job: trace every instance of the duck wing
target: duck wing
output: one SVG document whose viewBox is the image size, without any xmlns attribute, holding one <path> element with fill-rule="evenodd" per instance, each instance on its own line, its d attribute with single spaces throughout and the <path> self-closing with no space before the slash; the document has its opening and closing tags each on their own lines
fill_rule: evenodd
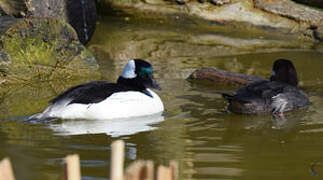
<svg viewBox="0 0 323 180">
<path fill-rule="evenodd" d="M 284 84 L 272 81 L 264 80 L 260 81 L 253 82 L 238 90 L 234 95 L 224 94 L 223 95 L 224 98 L 230 101 L 235 100 L 233 101 L 238 101 L 246 103 L 249 102 L 253 101 L 266 100 L 264 101 L 269 100 L 274 96 L 275 96 L 280 93 L 283 92 L 285 87 Z"/>
<path fill-rule="evenodd" d="M 50 101 L 53 104 L 65 101 L 67 100 L 70 101 L 68 104 L 77 103 L 84 104 L 97 103 L 102 101 L 113 94 L 113 93 L 130 90 L 129 88 L 113 83 L 112 83 L 105 81 L 93 81 L 91 82 L 90 82 L 72 87 L 62 93 Z"/>
</svg>

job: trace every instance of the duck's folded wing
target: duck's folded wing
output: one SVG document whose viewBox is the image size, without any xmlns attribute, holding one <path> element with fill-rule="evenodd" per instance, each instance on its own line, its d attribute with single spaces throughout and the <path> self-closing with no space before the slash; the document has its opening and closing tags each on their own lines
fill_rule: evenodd
<svg viewBox="0 0 323 180">
<path fill-rule="evenodd" d="M 223 93 L 222 96 L 226 99 L 230 101 L 231 100 L 238 101 L 242 103 L 254 102 L 271 100 L 272 97 L 275 96 L 280 93 L 283 92 L 284 88 L 284 84 L 266 80 L 264 81 L 258 81 L 251 83 L 244 87 L 240 89 L 233 95 Z"/>
<path fill-rule="evenodd" d="M 274 81 L 260 81 L 258 82 L 252 83 L 239 91 L 238 94 L 249 94 L 249 96 L 257 96 L 261 98 L 270 98 L 279 94 L 283 92 L 287 85 L 286 84 Z"/>
<path fill-rule="evenodd" d="M 230 102 L 233 101 L 238 101 L 242 103 L 247 103 L 251 101 L 251 99 L 243 94 L 239 94 L 231 95 L 233 94 L 222 93 L 222 97 Z"/>
<path fill-rule="evenodd" d="M 105 99 L 114 93 L 118 91 L 122 91 L 123 87 L 119 86 L 116 84 L 104 81 L 93 81 L 91 82 L 79 85 L 72 87 L 59 95 L 55 98 L 50 101 L 52 104 L 62 102 L 60 101 L 66 100 L 70 100 L 69 104 L 76 103 L 86 104 L 93 103 L 97 103 Z"/>
</svg>

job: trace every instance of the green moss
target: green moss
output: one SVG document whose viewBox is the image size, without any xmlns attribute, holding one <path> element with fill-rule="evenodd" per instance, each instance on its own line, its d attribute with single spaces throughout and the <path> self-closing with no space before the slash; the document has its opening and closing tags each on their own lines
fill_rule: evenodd
<svg viewBox="0 0 323 180">
<path fill-rule="evenodd" d="M 29 66 L 34 64 L 51 65 L 55 65 L 56 60 L 55 59 L 57 53 L 55 51 L 56 45 L 59 41 L 55 40 L 50 43 L 51 44 L 43 42 L 39 36 L 34 38 L 23 38 L 19 36 L 21 35 L 16 34 L 13 36 L 4 38 L 4 48 L 7 53 L 11 55 L 11 59 L 14 66 L 14 67 L 21 66 Z"/>
<path fill-rule="evenodd" d="M 19 23 L 7 30 L 0 38 L 2 45 L 3 51 L 10 56 L 10 64 L 7 64 L 7 73 L 9 78 L 16 80 L 20 80 L 24 82 L 30 82 L 31 80 L 44 81 L 52 80 L 56 78 L 65 79 L 69 79 L 75 77 L 87 76 L 91 74 L 96 75 L 95 71 L 98 69 L 98 65 L 93 57 L 77 39 L 75 31 L 68 25 L 52 19 L 30 19 Z"/>
</svg>

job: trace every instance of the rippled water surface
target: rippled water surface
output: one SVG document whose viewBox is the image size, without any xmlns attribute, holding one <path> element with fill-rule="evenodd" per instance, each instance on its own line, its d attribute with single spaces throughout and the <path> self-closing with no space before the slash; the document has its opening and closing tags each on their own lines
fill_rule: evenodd
<svg viewBox="0 0 323 180">
<path fill-rule="evenodd" d="M 167 164 L 171 160 L 177 160 L 180 165 L 180 179 L 212 180 L 221 179 L 271 180 L 276 179 L 317 179 L 323 175 L 323 54 L 316 50 L 317 45 L 313 43 L 313 50 L 300 49 L 296 46 L 289 46 L 285 49 L 272 47 L 273 42 L 284 43 L 289 41 L 282 37 L 261 37 L 256 33 L 243 33 L 240 38 L 235 32 L 226 32 L 220 29 L 201 31 L 194 29 L 194 23 L 187 26 L 182 24 L 164 25 L 162 19 L 159 24 L 135 23 L 130 19 L 102 19 L 92 40 L 88 46 L 97 58 L 101 68 L 102 79 L 113 81 L 118 77 L 127 59 L 138 57 L 146 59 L 154 65 L 157 80 L 163 89 L 157 92 L 163 100 L 166 110 L 163 117 L 151 117 L 120 121 L 76 121 L 60 120 L 46 124 L 19 123 L 24 117 L 41 111 L 48 105 L 47 101 L 69 86 L 88 81 L 90 79 L 78 79 L 66 82 L 52 82 L 22 86 L 9 87 L 7 92 L 2 95 L 0 101 L 0 157 L 10 156 L 17 179 L 63 179 L 63 158 L 68 154 L 76 153 L 80 155 L 83 179 L 103 179 L 109 177 L 110 143 L 116 139 L 123 139 L 126 143 L 126 165 L 137 159 L 151 159 L 157 164 Z M 192 83 L 184 80 L 195 68 L 214 66 L 231 71 L 267 77 L 270 75 L 273 61 L 279 57 L 289 58 L 294 62 L 299 74 L 302 87 L 308 95 L 312 104 L 308 109 L 288 113 L 285 119 L 276 119 L 267 115 L 236 115 L 226 111 L 227 104 L 219 93 L 225 91 L 232 91 L 238 88 L 217 84 Z M 258 45 L 266 42 L 269 38 L 268 45 Z M 238 45 L 232 48 L 229 43 Z"/>
</svg>

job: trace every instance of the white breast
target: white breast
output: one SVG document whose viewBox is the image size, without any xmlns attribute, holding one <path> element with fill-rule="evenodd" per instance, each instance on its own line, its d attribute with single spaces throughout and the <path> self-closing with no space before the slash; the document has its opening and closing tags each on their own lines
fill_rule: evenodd
<svg viewBox="0 0 323 180">
<path fill-rule="evenodd" d="M 157 94 L 150 90 L 148 90 L 152 95 L 154 97 L 150 97 L 140 92 L 134 91 L 123 92 L 115 93 L 103 101 L 98 103 L 88 104 L 81 104 L 75 103 L 67 105 L 68 103 L 53 104 L 45 110 L 46 116 L 52 117 L 56 117 L 66 119 L 108 119 L 125 118 L 139 116 L 143 116 L 155 114 L 164 111 L 164 107 L 162 102 Z"/>
</svg>

